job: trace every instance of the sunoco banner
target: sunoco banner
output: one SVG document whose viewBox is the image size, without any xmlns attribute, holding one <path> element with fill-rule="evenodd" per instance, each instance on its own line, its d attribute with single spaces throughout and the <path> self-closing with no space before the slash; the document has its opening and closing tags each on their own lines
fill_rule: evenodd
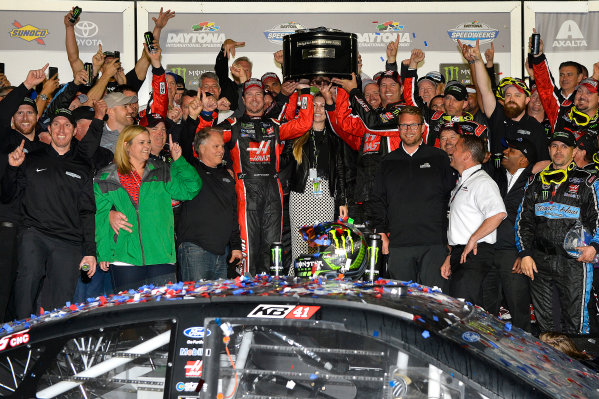
<svg viewBox="0 0 599 399">
<path fill-rule="evenodd" d="M 324 14 L 208 14 L 178 13 L 162 32 L 161 45 L 167 53 L 191 53 L 204 52 L 215 53 L 226 38 L 247 42 L 243 52 L 272 52 L 281 48 L 283 37 L 300 29 L 313 28 L 323 26 L 357 34 L 360 53 L 375 52 L 384 54 L 387 43 L 394 40 L 399 36 L 399 45 L 401 51 L 417 48 L 434 51 L 455 51 L 455 44 L 458 39 L 468 43 L 474 43 L 478 38 L 483 44 L 494 42 L 496 52 L 510 52 L 510 12 L 497 13 L 453 13 L 449 14 L 407 13 L 336 14 L 332 13 Z M 152 17 L 156 17 L 157 13 L 148 13 L 148 26 L 153 26 Z"/>
<path fill-rule="evenodd" d="M 3 50 L 52 51 L 65 51 L 65 27 L 63 22 L 66 11 L 10 11 L 2 10 L 0 14 L 0 31 L 5 31 L 4 36 L 0 41 Z M 98 44 L 102 44 L 104 51 L 123 51 L 123 17 L 122 12 L 84 12 L 79 23 L 75 27 L 76 40 L 80 51 L 85 53 L 96 52 L 98 48 Z"/>
</svg>

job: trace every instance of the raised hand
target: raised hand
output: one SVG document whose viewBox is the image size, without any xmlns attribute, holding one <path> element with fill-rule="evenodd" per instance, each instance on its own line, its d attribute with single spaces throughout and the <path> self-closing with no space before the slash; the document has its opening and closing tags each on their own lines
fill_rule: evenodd
<svg viewBox="0 0 599 399">
<path fill-rule="evenodd" d="M 95 113 L 93 118 L 103 120 L 107 112 L 107 105 L 105 101 L 103 100 L 94 100 L 93 102 L 93 106 Z"/>
<path fill-rule="evenodd" d="M 73 27 L 79 22 L 80 18 L 80 16 L 78 16 L 74 24 L 69 20 L 72 18 L 72 14 L 74 10 L 74 6 L 65 16 L 64 19 L 64 23 L 66 27 Z"/>
<path fill-rule="evenodd" d="M 388 43 L 386 50 L 387 60 L 388 63 L 395 63 L 398 50 L 399 40 L 399 34 L 397 34 L 396 40 L 392 42 Z"/>
<path fill-rule="evenodd" d="M 23 150 L 25 142 L 24 138 L 21 143 L 15 150 L 8 154 L 8 159 L 9 165 L 14 167 L 18 167 L 24 162 L 25 158 L 25 154 Z"/>
<path fill-rule="evenodd" d="M 230 58 L 230 56 L 236 57 L 235 56 L 236 48 L 245 46 L 245 42 L 237 42 L 231 39 L 226 39 L 222 46 L 224 50 L 224 53 L 225 57 Z"/>
<path fill-rule="evenodd" d="M 543 52 L 544 46 L 543 41 L 544 40 L 540 39 L 539 53 L 536 55 L 534 55 L 535 57 L 540 56 Z M 529 39 L 529 52 L 533 53 L 532 52 L 532 36 L 530 36 Z M 538 33 L 536 29 L 537 28 L 533 28 L 533 33 Z"/>
<path fill-rule="evenodd" d="M 45 72 L 49 65 L 48 62 L 45 66 L 40 69 L 34 70 L 30 70 L 24 82 L 25 87 L 29 90 L 45 80 L 46 77 Z"/>
<path fill-rule="evenodd" d="M 159 29 L 163 29 L 167 24 L 169 20 L 175 17 L 175 11 L 171 11 L 170 9 L 164 12 L 163 13 L 163 8 L 161 7 L 158 18 L 152 17 L 152 19 L 155 23 L 155 27 Z"/>
<path fill-rule="evenodd" d="M 420 49 L 413 49 L 411 53 L 410 59 L 409 66 L 412 70 L 417 68 L 419 63 L 423 61 L 425 58 L 425 53 Z"/>
<path fill-rule="evenodd" d="M 487 67 L 493 67 L 494 63 L 494 55 L 495 51 L 494 50 L 494 45 L 492 41 L 491 43 L 491 47 L 485 51 L 484 56 L 485 56 L 486 64 Z"/>
<path fill-rule="evenodd" d="M 284 61 L 283 54 L 283 50 L 278 50 L 277 52 L 273 53 L 275 63 L 280 66 L 282 65 Z"/>
<path fill-rule="evenodd" d="M 182 154 L 182 150 L 179 144 L 175 142 L 173 142 L 171 133 L 170 135 L 169 133 L 169 147 L 171 155 L 173 159 L 173 161 L 177 161 L 181 156 Z"/>
<path fill-rule="evenodd" d="M 356 76 L 353 72 L 352 75 L 352 79 L 344 79 L 336 78 L 336 77 L 332 79 L 332 82 L 339 85 L 349 93 L 351 90 L 357 88 L 357 81 Z"/>
<path fill-rule="evenodd" d="M 296 90 L 298 83 L 299 82 L 291 81 L 285 81 L 281 86 L 281 93 L 286 96 L 290 96 Z"/>
</svg>

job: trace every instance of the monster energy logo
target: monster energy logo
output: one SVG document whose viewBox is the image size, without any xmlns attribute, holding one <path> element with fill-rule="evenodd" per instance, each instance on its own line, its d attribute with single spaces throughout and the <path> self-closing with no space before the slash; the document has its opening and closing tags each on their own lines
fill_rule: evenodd
<svg viewBox="0 0 599 399">
<path fill-rule="evenodd" d="M 447 81 L 454 80 L 458 80 L 459 76 L 459 66 L 447 67 L 448 66 L 444 67 L 445 71 L 446 82 Z"/>
<path fill-rule="evenodd" d="M 353 246 L 354 247 L 353 239 L 351 236 L 351 232 L 348 230 L 346 230 L 348 234 L 346 240 L 345 231 L 341 234 L 341 236 L 343 249 L 347 254 L 347 241 L 349 241 L 352 254 L 354 250 Z M 331 230 L 331 235 L 335 242 L 335 249 L 339 248 L 339 240 L 337 237 L 337 233 L 335 230 Z"/>
<path fill-rule="evenodd" d="M 373 267 L 378 263 L 379 249 L 379 247 L 373 248 L 375 249 L 375 253 L 373 257 L 372 254 L 373 247 L 368 247 L 368 254 L 370 261 L 370 266 Z M 378 274 L 378 271 L 375 272 Z"/>
<path fill-rule="evenodd" d="M 548 198 L 549 192 L 545 190 L 543 190 L 542 193 L 542 198 L 543 200 L 547 200 Z"/>
</svg>

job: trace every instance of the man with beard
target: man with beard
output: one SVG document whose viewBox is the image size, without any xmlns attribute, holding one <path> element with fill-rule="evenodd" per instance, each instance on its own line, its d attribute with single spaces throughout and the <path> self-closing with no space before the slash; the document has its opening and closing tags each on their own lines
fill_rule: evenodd
<svg viewBox="0 0 599 399">
<path fill-rule="evenodd" d="M 561 102 L 560 97 L 556 96 L 552 79 L 550 74 L 547 60 L 543 52 L 543 42 L 541 39 L 539 55 L 534 56 L 530 53 L 528 58 L 532 61 L 535 80 L 543 106 L 554 132 L 566 130 L 576 132 L 582 130 L 590 131 L 596 137 L 599 132 L 599 97 L 598 92 L 599 82 L 595 79 L 591 77 L 582 80 L 577 79 L 576 89 L 573 102 L 568 100 Z M 561 67 L 560 69 L 560 83 L 561 81 Z"/>
<path fill-rule="evenodd" d="M 424 129 L 424 121 L 421 111 L 416 107 L 404 107 L 399 116 L 399 134 L 402 140 L 400 148 L 388 154 L 381 162 L 377 172 L 371 200 L 368 205 L 369 220 L 373 223 L 374 230 L 381 235 L 383 243 L 383 254 L 389 253 L 388 270 L 391 278 L 406 281 L 411 281 L 430 286 L 437 286 L 444 289 L 447 282 L 441 277 L 440 268 L 447 255 L 447 205 L 450 192 L 456 181 L 449 163 L 449 157 L 441 150 L 423 144 L 422 136 Z"/>
<path fill-rule="evenodd" d="M 261 80 L 251 79 L 244 83 L 242 100 L 245 106 L 245 114 L 240 118 L 229 118 L 216 127 L 223 128 L 223 139 L 231 153 L 237 197 L 237 205 L 242 244 L 243 259 L 237 270 L 239 274 L 268 272 L 268 264 L 270 245 L 274 242 L 281 241 L 282 219 L 282 188 L 278 177 L 281 148 L 281 141 L 298 137 L 311 128 L 314 109 L 308 86 L 303 86 L 300 92 L 300 103 L 298 117 L 286 123 L 280 124 L 277 120 L 265 116 L 264 94 Z M 201 98 L 196 98 L 189 106 L 189 116 L 186 122 L 188 131 L 193 135 L 200 121 L 197 117 L 201 112 L 203 105 Z"/>
<path fill-rule="evenodd" d="M 33 100 L 27 97 L 28 92 L 38 84 L 44 81 L 47 65 L 41 69 L 29 71 L 27 77 L 23 83 L 7 94 L 4 100 L 0 102 L 0 132 L 3 144 L 0 152 L 9 153 L 19 146 L 25 138 L 23 152 L 30 153 L 46 146 L 35 136 L 35 129 L 37 121 L 37 109 Z M 1 255 L 0 260 L 0 304 L 0 322 L 15 318 L 11 311 L 7 311 L 7 306 L 12 293 L 13 284 L 17 268 L 17 237 L 21 227 L 21 214 L 18 201 L 16 199 L 10 203 L 0 204 L 0 251 Z M 11 129 L 11 120 L 14 127 Z"/>
<path fill-rule="evenodd" d="M 481 56 L 478 39 L 475 47 L 471 47 L 458 41 L 468 61 L 474 64 L 476 78 L 485 113 L 491 126 L 491 137 L 490 144 L 491 152 L 495 158 L 497 168 L 503 155 L 504 145 L 504 140 L 514 140 L 521 137 L 534 143 L 537 160 L 547 160 L 548 156 L 547 142 L 543 126 L 535 119 L 526 113 L 526 107 L 530 100 L 530 90 L 522 80 L 517 78 L 503 78 L 497 92 L 505 99 L 503 105 L 499 102 L 492 90 L 490 79 Z"/>
</svg>

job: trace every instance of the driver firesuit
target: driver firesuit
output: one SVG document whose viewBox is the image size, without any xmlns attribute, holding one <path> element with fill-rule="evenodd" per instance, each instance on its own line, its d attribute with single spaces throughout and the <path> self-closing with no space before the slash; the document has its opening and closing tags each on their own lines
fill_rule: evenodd
<svg viewBox="0 0 599 399">
<path fill-rule="evenodd" d="M 598 211 L 599 181 L 596 176 L 580 169 L 572 162 L 566 170 L 554 170 L 552 163 L 543 171 L 531 177 L 516 218 L 516 244 L 520 258 L 531 255 L 536 265 L 538 272 L 531 284 L 531 296 L 536 318 L 542 331 L 557 331 L 552 316 L 553 286 L 557 287 L 563 319 L 564 333 L 571 334 L 589 333 L 590 323 L 594 324 L 596 314 L 588 311 L 595 306 L 589 306 L 593 272 L 592 264 L 585 264 L 568 255 L 564 248 L 564 239 L 569 230 L 579 221 L 585 229 L 593 234 L 592 242 L 586 244 L 592 246 L 599 252 L 599 218 Z"/>
<path fill-rule="evenodd" d="M 300 93 L 300 103 L 298 117 L 281 125 L 277 120 L 266 117 L 251 117 L 245 114 L 240 118 L 229 118 L 218 125 L 223 131 L 223 137 L 232 159 L 236 185 L 238 215 L 241 234 L 243 260 L 237 272 L 255 274 L 269 271 L 269 258 L 270 245 L 274 242 L 281 241 L 283 191 L 278 177 L 279 167 L 279 157 L 283 148 L 280 141 L 293 139 L 300 136 L 311 128 L 313 117 L 313 104 L 309 89 L 302 89 Z M 253 85 L 261 87 L 259 81 L 251 80 L 245 83 L 245 90 Z"/>
</svg>

